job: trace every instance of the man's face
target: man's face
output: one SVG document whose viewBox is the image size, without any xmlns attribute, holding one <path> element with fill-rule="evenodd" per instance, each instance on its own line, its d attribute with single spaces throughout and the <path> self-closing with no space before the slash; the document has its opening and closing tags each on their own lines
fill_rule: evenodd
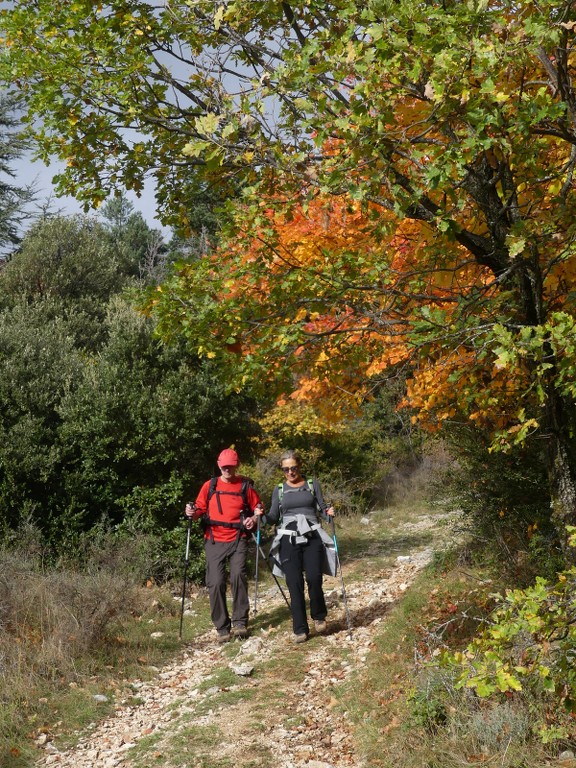
<svg viewBox="0 0 576 768">
<path fill-rule="evenodd" d="M 236 475 L 236 471 L 237 467 L 234 465 L 226 465 L 218 467 L 220 468 L 222 478 L 225 482 L 229 482 L 233 480 Z"/>
</svg>

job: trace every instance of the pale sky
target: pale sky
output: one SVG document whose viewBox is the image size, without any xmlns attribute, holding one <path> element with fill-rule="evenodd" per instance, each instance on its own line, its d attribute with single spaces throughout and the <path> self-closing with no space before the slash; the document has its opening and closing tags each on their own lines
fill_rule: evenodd
<svg viewBox="0 0 576 768">
<path fill-rule="evenodd" d="M 48 197 L 52 194 L 51 210 L 60 211 L 65 214 L 83 213 L 82 205 L 73 198 L 67 197 L 56 198 L 51 180 L 58 172 L 61 166 L 56 162 L 47 167 L 42 161 L 33 162 L 28 155 L 10 164 L 15 173 L 14 185 L 23 187 L 33 184 L 37 191 L 38 205 L 45 203 Z M 127 192 L 127 197 L 134 206 L 135 211 L 140 211 L 148 224 L 152 227 L 161 231 L 166 239 L 170 239 L 171 231 L 156 220 L 154 191 L 148 184 L 139 199 L 133 192 Z M 97 211 L 90 211 L 89 215 L 97 215 Z"/>
</svg>

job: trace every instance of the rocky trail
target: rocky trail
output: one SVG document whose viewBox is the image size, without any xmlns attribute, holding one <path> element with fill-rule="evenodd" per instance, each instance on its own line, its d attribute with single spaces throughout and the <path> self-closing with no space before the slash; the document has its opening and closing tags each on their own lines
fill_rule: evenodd
<svg viewBox="0 0 576 768">
<path fill-rule="evenodd" d="M 340 579 L 326 578 L 326 592 L 329 609 L 328 630 L 322 637 L 312 635 L 308 643 L 293 646 L 283 599 L 275 585 L 267 586 L 258 600 L 258 618 L 251 637 L 218 647 L 213 631 L 195 638 L 171 664 L 164 666 L 151 681 L 131 681 L 132 695 L 117 699 L 114 715 L 86 729 L 72 748 L 63 752 L 50 742 L 38 745 L 43 750 L 37 768 L 137 768 L 154 765 L 182 768 L 220 768 L 226 766 L 266 766 L 273 763 L 278 768 L 359 768 L 362 764 L 355 755 L 351 726 L 335 697 L 338 687 L 361 671 L 372 646 L 374 636 L 390 608 L 434 554 L 429 546 L 410 553 L 396 556 L 396 560 L 361 581 L 346 582 L 347 564 L 343 570 L 348 609 L 353 631 L 348 630 Z M 284 609 L 284 619 L 279 625 L 272 618 Z M 436 522 L 430 518 L 417 524 L 428 527 Z"/>
</svg>

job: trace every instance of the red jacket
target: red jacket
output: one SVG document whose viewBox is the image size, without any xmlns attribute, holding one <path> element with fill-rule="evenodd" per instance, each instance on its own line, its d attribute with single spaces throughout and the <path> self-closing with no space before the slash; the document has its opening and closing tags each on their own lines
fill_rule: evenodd
<svg viewBox="0 0 576 768">
<path fill-rule="evenodd" d="M 260 498 L 252 486 L 248 485 L 246 496 L 248 504 L 248 509 L 244 509 L 244 499 L 241 491 L 242 485 L 246 478 L 239 475 L 231 482 L 225 482 L 219 477 L 216 484 L 215 490 L 208 503 L 208 496 L 211 480 L 206 481 L 201 488 L 195 503 L 196 511 L 193 518 L 199 517 L 206 513 L 207 520 L 215 522 L 206 526 L 205 538 L 221 542 L 233 542 L 238 536 L 239 529 L 238 525 L 241 521 L 241 512 L 251 515 L 260 502 Z M 226 525 L 218 525 L 219 522 L 230 524 L 236 524 L 236 527 L 226 527 Z M 247 536 L 247 532 L 241 531 L 241 536 Z"/>
</svg>

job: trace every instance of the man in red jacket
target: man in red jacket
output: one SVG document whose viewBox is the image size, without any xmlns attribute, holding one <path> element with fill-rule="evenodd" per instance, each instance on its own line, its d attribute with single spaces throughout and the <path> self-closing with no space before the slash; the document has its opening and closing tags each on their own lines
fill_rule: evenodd
<svg viewBox="0 0 576 768">
<path fill-rule="evenodd" d="M 237 474 L 239 462 L 238 454 L 233 449 L 224 449 L 217 459 L 221 475 L 205 482 L 202 486 L 194 504 L 187 503 L 185 513 L 194 520 L 202 516 L 205 529 L 206 581 L 210 599 L 211 617 L 218 634 L 218 643 L 230 641 L 233 633 L 236 637 L 247 637 L 249 608 L 248 583 L 246 564 L 250 531 L 255 528 L 257 521 L 254 511 L 261 506 L 260 498 L 247 478 Z M 232 616 L 230 620 L 226 599 L 227 565 L 229 570 L 232 595 Z"/>
</svg>

